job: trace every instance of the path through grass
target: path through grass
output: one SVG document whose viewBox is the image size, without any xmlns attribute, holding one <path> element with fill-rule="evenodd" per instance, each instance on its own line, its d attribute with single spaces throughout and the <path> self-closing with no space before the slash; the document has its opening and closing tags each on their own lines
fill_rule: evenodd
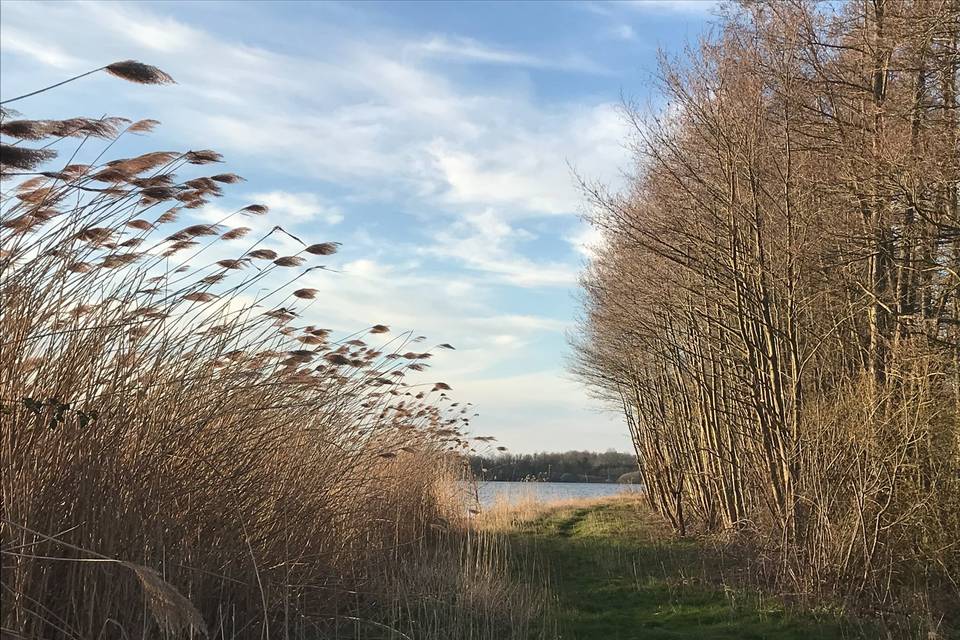
<svg viewBox="0 0 960 640">
<path fill-rule="evenodd" d="M 614 500 L 583 506 L 560 507 L 529 520 L 514 523 L 513 550 L 537 554 L 547 565 L 556 606 L 554 613 L 561 638 L 573 640 L 613 640 L 750 639 L 799 640 L 867 637 L 834 619 L 789 615 L 777 601 L 746 591 L 724 587 L 722 569 L 696 541 L 675 539 L 634 501 Z"/>
</svg>

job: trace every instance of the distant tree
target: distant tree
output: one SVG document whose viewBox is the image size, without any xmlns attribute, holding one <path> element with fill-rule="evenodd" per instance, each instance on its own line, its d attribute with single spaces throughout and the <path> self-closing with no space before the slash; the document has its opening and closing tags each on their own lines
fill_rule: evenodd
<svg viewBox="0 0 960 640">
<path fill-rule="evenodd" d="M 478 455 L 470 458 L 471 467 L 474 474 L 478 479 L 498 481 L 601 482 L 616 482 L 623 474 L 638 471 L 635 455 L 609 450 L 604 452 L 572 451 L 552 453 L 542 452 L 530 454 L 514 454 L 506 453 L 489 456 Z"/>
</svg>

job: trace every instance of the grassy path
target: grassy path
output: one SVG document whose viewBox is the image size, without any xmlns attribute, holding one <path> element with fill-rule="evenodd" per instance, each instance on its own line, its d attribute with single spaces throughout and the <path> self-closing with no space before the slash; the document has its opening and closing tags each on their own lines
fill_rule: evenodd
<svg viewBox="0 0 960 640">
<path fill-rule="evenodd" d="M 696 542 L 672 538 L 633 502 L 612 501 L 588 506 L 563 507 L 516 525 L 515 545 L 527 546 L 545 562 L 556 604 L 555 615 L 561 638 L 573 640 L 790 639 L 822 639 L 862 637 L 833 620 L 818 620 L 789 616 L 777 602 L 753 594 L 722 587 L 722 574 Z"/>
</svg>

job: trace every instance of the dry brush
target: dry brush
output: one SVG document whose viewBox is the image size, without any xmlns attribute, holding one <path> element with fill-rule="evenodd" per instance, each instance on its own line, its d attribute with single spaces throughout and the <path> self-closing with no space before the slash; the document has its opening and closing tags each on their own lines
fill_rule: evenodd
<svg viewBox="0 0 960 640">
<path fill-rule="evenodd" d="M 318 261 L 337 252 L 336 242 L 309 243 L 261 220 L 268 208 L 254 203 L 215 219 L 204 217 L 205 205 L 242 177 L 210 168 L 222 160 L 214 150 L 161 151 L 107 160 L 128 136 L 146 134 L 159 123 L 118 118 L 25 119 L 10 108 L 36 92 L 5 101 L 1 119 L 3 196 L 0 205 L 0 399 L 2 415 L 2 630 L 5 637 L 111 638 L 132 637 L 316 637 L 325 631 L 351 637 L 405 637 L 403 628 L 422 637 L 491 637 L 523 631 L 536 604 L 503 582 L 496 553 L 451 531 L 463 520 L 462 505 L 445 498 L 446 484 L 459 475 L 471 409 L 448 402 L 446 383 L 419 383 L 413 378 L 428 367 L 431 350 L 409 331 L 396 335 L 380 323 L 343 338 L 307 320 L 320 298 L 303 280 L 327 275 Z M 173 78 L 153 67 L 127 60 L 98 70 L 142 84 L 170 84 Z M 469 608 L 443 587 L 471 582 L 459 595 L 477 593 Z"/>
<path fill-rule="evenodd" d="M 615 194 L 587 185 L 594 207 L 591 220 L 603 231 L 606 243 L 583 277 L 585 309 L 574 368 L 602 396 L 622 410 L 631 431 L 650 503 L 682 532 L 698 528 L 753 538 L 767 568 L 766 577 L 787 592 L 815 601 L 834 597 L 895 619 L 921 612 L 921 623 L 936 631 L 960 607 L 960 258 L 958 77 L 960 6 L 955 0 L 873 0 L 837 6 L 791 0 L 730 10 L 717 35 L 679 61 L 663 59 L 659 86 L 670 107 L 650 118 L 628 104 L 625 112 L 636 133 L 637 173 L 627 193 Z"/>
</svg>

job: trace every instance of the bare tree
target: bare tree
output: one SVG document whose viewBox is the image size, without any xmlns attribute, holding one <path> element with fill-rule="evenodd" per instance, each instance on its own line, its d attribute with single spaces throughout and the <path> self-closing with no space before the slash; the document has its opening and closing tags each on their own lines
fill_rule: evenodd
<svg viewBox="0 0 960 640">
<path fill-rule="evenodd" d="M 958 215 L 958 43 L 960 4 L 957 0 L 860 0 L 838 8 L 795 0 L 745 6 L 727 15 L 719 33 L 680 60 L 661 60 L 660 88 L 670 107 L 652 116 L 628 105 L 625 112 L 637 135 L 637 175 L 626 193 L 615 194 L 587 185 L 592 221 L 607 241 L 584 275 L 584 317 L 574 341 L 577 373 L 626 417 L 650 503 L 683 533 L 692 527 L 750 532 L 772 556 L 771 577 L 811 595 L 835 594 L 883 610 L 907 609 L 908 595 L 919 593 L 930 610 L 960 610 L 960 472 L 960 219 Z"/>
</svg>

